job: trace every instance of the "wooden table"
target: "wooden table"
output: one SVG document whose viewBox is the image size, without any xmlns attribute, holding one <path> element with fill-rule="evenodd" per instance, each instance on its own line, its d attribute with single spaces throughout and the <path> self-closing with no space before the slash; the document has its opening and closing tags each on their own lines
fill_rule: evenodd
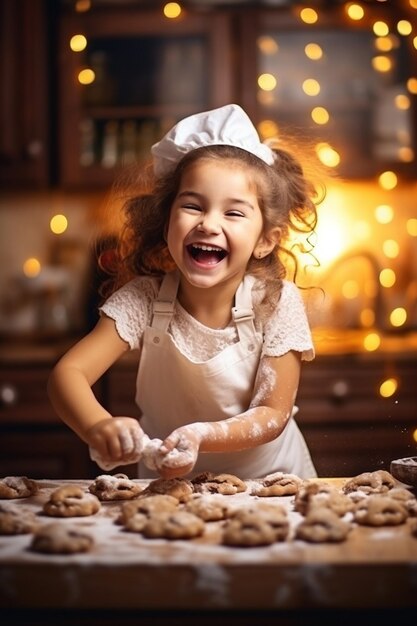
<svg viewBox="0 0 417 626">
<path fill-rule="evenodd" d="M 29 550 L 31 536 L 0 537 L 0 606 L 16 619 L 31 612 L 31 623 L 46 623 L 45 617 L 52 610 L 55 621 L 59 613 L 59 624 L 65 624 L 70 615 L 78 614 L 77 623 L 81 626 L 84 613 L 92 612 L 85 624 L 110 624 L 103 615 L 118 615 L 117 624 L 132 623 L 127 618 L 150 611 L 156 616 L 168 612 L 172 618 L 183 615 L 178 623 L 187 624 L 184 615 L 199 614 L 198 624 L 203 624 L 208 615 L 228 615 L 228 623 L 233 624 L 231 617 L 242 611 L 251 617 L 251 624 L 261 621 L 267 610 L 288 618 L 279 624 L 306 623 L 293 621 L 307 612 L 310 620 L 324 612 L 384 611 L 384 615 L 394 610 L 397 617 L 405 611 L 417 611 L 417 538 L 413 537 L 408 523 L 395 527 L 374 528 L 355 526 L 345 542 L 338 544 L 309 544 L 291 537 L 287 541 L 260 548 L 232 548 L 220 544 L 220 522 L 210 523 L 204 537 L 190 541 L 148 540 L 138 534 L 125 532 L 115 521 L 120 503 L 103 503 L 101 511 L 93 517 L 62 519 L 62 523 L 80 526 L 95 535 L 95 547 L 91 553 L 65 556 L 40 555 Z M 39 481 L 42 490 L 34 497 L 12 502 L 38 512 L 52 490 L 67 481 Z M 292 529 L 302 517 L 292 510 L 292 497 L 278 498 L 287 505 Z M 244 504 L 255 499 L 247 493 L 224 497 L 233 505 Z M 87 487 L 91 481 L 68 481 Z M 100 621 L 94 621 L 94 612 L 100 615 Z M 344 479 L 331 479 L 341 485 Z M 236 623 L 243 624 L 242 615 Z M 52 521 L 42 516 L 42 522 Z"/>
</svg>

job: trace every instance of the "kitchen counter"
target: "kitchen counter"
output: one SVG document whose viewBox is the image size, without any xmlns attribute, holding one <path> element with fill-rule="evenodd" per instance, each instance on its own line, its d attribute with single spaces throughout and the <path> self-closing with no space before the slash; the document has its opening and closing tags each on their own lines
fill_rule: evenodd
<svg viewBox="0 0 417 626">
<path fill-rule="evenodd" d="M 413 537 L 408 523 L 395 527 L 372 528 L 355 525 L 346 541 L 339 544 L 309 544 L 293 538 L 266 547 L 238 548 L 220 545 L 220 522 L 209 523 L 203 536 L 197 539 L 176 541 L 143 538 L 140 534 L 126 532 L 115 522 L 121 503 L 103 503 L 100 512 L 93 517 L 60 519 L 61 523 L 79 526 L 95 535 L 95 545 L 90 553 L 74 555 L 43 555 L 29 550 L 31 535 L 0 537 L 0 607 L 6 609 L 55 610 L 192 611 L 292 611 L 324 609 L 350 610 L 417 609 L 417 538 Z M 91 481 L 46 481 L 39 481 L 41 489 L 37 496 L 12 502 L 39 512 L 52 490 L 63 483 L 79 484 L 87 488 Z M 249 482 L 247 492 L 233 496 L 223 496 L 232 506 L 254 502 Z M 261 500 L 278 500 L 287 506 L 292 530 L 301 519 L 300 515 L 292 510 L 292 496 Z M 51 522 L 52 518 L 41 516 L 42 523 Z M 344 479 L 326 479 L 340 485 Z"/>
</svg>

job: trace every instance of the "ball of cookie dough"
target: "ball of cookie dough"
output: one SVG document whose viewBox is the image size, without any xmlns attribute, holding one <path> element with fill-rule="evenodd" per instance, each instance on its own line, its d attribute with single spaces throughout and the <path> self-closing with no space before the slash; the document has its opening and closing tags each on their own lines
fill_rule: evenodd
<svg viewBox="0 0 417 626">
<path fill-rule="evenodd" d="M 96 514 L 100 508 L 100 502 L 96 496 L 90 493 L 85 492 L 81 487 L 74 485 L 67 485 L 58 488 L 51 493 L 49 500 L 43 505 L 43 511 L 46 515 L 56 517 L 71 517 L 88 516 Z"/>
<path fill-rule="evenodd" d="M 36 481 L 30 479 L 25 476 L 9 476 L 0 480 L 0 499 L 16 499 L 29 497 L 37 493 L 39 489 Z"/>
<path fill-rule="evenodd" d="M 143 491 L 143 487 L 129 478 L 126 474 L 119 473 L 114 475 L 104 474 L 97 477 L 89 486 L 89 492 L 96 496 L 99 500 L 104 501 L 129 500 L 135 498 Z"/>
<path fill-rule="evenodd" d="M 195 491 L 199 493 L 217 493 L 223 495 L 232 495 L 246 491 L 247 487 L 246 483 L 238 477 L 232 474 L 223 473 L 219 474 L 215 474 L 207 473 L 207 478 L 204 480 L 204 474 L 202 474 L 193 481 Z"/>
<path fill-rule="evenodd" d="M 302 522 L 296 527 L 295 534 L 295 538 L 314 543 L 340 542 L 345 540 L 351 528 L 350 524 L 342 520 L 338 515 L 328 508 L 318 507 L 310 510 Z"/>
<path fill-rule="evenodd" d="M 142 493 L 142 495 L 161 494 L 171 495 L 176 498 L 181 502 L 185 502 L 191 497 L 194 492 L 194 488 L 192 484 L 189 480 L 181 478 L 175 478 L 169 479 L 159 478 L 150 482 L 146 489 Z"/>
<path fill-rule="evenodd" d="M 269 545 L 276 541 L 276 536 L 273 527 L 267 521 L 257 514 L 253 512 L 249 512 L 245 515 L 237 516 L 227 520 L 223 530 L 223 544 L 231 546 L 251 547 Z"/>
<path fill-rule="evenodd" d="M 183 510 L 198 516 L 206 522 L 223 520 L 227 515 L 228 509 L 223 500 L 213 495 L 203 495 L 197 494 L 185 504 Z"/>
<path fill-rule="evenodd" d="M 122 505 L 120 515 L 117 522 L 126 525 L 132 517 L 140 516 L 146 521 L 151 515 L 169 511 L 170 512 L 176 510 L 179 504 L 179 500 L 172 496 L 165 494 L 155 494 L 126 502 Z M 137 531 L 140 524 L 135 523 L 134 526 L 130 525 L 129 529 Z"/>
<path fill-rule="evenodd" d="M 189 539 L 200 536 L 204 533 L 205 525 L 201 518 L 186 511 L 175 511 L 171 512 L 167 512 L 152 515 L 143 528 L 142 532 L 145 537 L 150 538 L 183 539 Z"/>
<path fill-rule="evenodd" d="M 408 516 L 406 507 L 401 501 L 382 495 L 373 495 L 358 502 L 354 510 L 354 519 L 358 524 L 372 526 L 389 526 L 398 525 L 404 523 Z"/>
<path fill-rule="evenodd" d="M 39 522 L 32 511 L 23 509 L 23 508 L 11 505 L 8 506 L 0 505 L 0 535 L 15 535 L 32 533 L 39 526 Z"/>
<path fill-rule="evenodd" d="M 294 501 L 294 510 L 305 516 L 312 508 L 318 506 L 322 506 L 332 509 L 338 516 L 343 517 L 348 512 L 352 510 L 354 506 L 352 499 L 328 483 L 320 482 L 309 482 L 302 485 L 296 495 Z"/>
<path fill-rule="evenodd" d="M 72 527 L 62 523 L 52 523 L 41 527 L 34 535 L 30 547 L 33 551 L 52 554 L 67 554 L 87 552 L 92 548 L 94 541 L 91 535 L 80 529 Z"/>
<path fill-rule="evenodd" d="M 390 473 L 384 470 L 379 470 L 372 472 L 365 472 L 358 475 L 347 481 L 342 488 L 344 493 L 348 493 L 361 492 L 365 494 L 385 493 L 396 486 L 396 481 Z"/>
<path fill-rule="evenodd" d="M 303 482 L 297 475 L 281 472 L 275 472 L 275 473 L 268 475 L 263 478 L 258 480 L 252 491 L 252 495 L 263 497 L 293 495 L 297 493 Z"/>
</svg>

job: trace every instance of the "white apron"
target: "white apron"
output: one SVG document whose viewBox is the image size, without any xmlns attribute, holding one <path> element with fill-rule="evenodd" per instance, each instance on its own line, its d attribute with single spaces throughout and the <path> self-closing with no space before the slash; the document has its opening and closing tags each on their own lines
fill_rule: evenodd
<svg viewBox="0 0 417 626">
<path fill-rule="evenodd" d="M 252 297 L 251 292 L 255 278 L 247 274 L 238 289 L 232 314 L 240 340 L 205 362 L 194 363 L 181 353 L 167 331 L 172 317 L 179 284 L 179 276 L 177 271 L 164 276 L 158 296 L 153 305 L 153 320 L 145 330 L 136 387 L 136 402 L 142 411 L 141 426 L 149 437 L 164 439 L 175 429 L 188 423 L 218 421 L 233 417 L 247 410 L 250 403 L 262 345 L 262 335 L 256 332 L 253 321 Z M 204 471 L 235 474 L 242 478 L 256 478 L 278 471 L 295 474 L 303 478 L 314 477 L 316 473 L 303 437 L 292 417 L 281 435 L 269 443 L 238 452 L 218 453 L 200 453 L 192 474 Z M 142 478 L 151 478 L 157 475 L 140 463 L 138 475 Z"/>
</svg>

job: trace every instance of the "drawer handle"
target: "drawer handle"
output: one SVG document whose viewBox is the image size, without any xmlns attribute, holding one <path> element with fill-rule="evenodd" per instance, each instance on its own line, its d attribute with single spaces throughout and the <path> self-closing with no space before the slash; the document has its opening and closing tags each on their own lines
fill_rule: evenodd
<svg viewBox="0 0 417 626">
<path fill-rule="evenodd" d="M 348 397 L 350 390 L 349 383 L 345 380 L 339 380 L 334 382 L 331 388 L 331 398 L 336 401 L 343 401 Z"/>
<path fill-rule="evenodd" d="M 17 402 L 18 398 L 18 394 L 17 389 L 14 385 L 6 383 L 0 386 L 0 406 L 4 407 L 8 407 L 13 405 Z"/>
</svg>

